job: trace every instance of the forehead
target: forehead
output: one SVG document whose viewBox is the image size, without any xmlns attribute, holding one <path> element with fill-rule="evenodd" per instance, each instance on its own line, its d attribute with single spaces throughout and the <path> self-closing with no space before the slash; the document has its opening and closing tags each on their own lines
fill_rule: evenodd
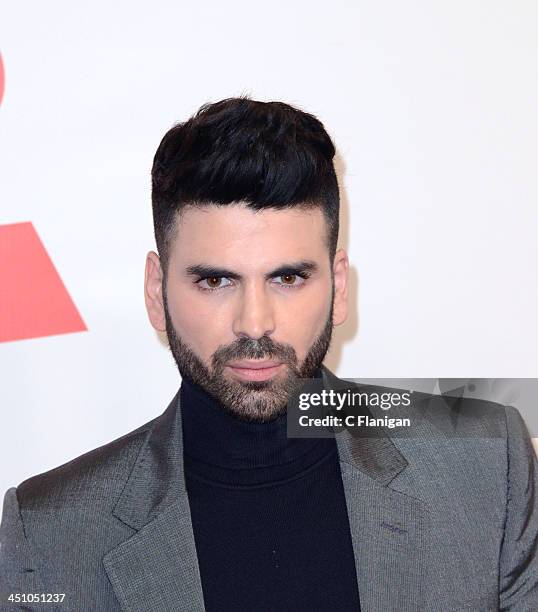
<svg viewBox="0 0 538 612">
<path fill-rule="evenodd" d="M 206 205 L 199 207 L 189 207 L 181 211 L 177 220 L 171 247 L 171 257 L 184 259 L 201 258 L 239 258 L 243 260 L 277 258 L 307 256 L 311 257 L 322 256 L 326 250 L 326 224 L 321 207 L 253 210 L 242 204 L 231 204 L 226 206 Z"/>
</svg>

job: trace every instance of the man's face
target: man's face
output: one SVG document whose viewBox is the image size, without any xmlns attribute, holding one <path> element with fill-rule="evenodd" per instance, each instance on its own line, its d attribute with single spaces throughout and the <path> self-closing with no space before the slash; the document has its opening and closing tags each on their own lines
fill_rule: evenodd
<svg viewBox="0 0 538 612">
<path fill-rule="evenodd" d="M 290 396 L 298 387 L 301 378 L 310 378 L 322 363 L 330 344 L 333 325 L 343 321 L 347 259 L 340 250 L 334 264 L 330 262 L 326 241 L 326 223 L 320 208 L 254 211 L 241 204 L 186 209 L 181 212 L 171 244 L 167 277 L 163 278 L 155 253 L 149 253 L 146 268 L 146 302 L 153 327 L 166 330 L 172 353 L 181 374 L 198 384 L 238 418 L 254 421 L 269 421 L 284 413 Z M 162 282 L 162 296 L 158 295 L 159 275 Z"/>
</svg>

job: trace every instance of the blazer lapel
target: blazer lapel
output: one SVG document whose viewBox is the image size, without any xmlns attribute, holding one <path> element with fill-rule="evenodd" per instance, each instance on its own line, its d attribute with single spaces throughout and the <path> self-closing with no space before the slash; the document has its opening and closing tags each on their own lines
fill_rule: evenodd
<svg viewBox="0 0 538 612">
<path fill-rule="evenodd" d="M 121 496 L 114 509 L 114 516 L 138 531 L 132 537 L 119 545 L 104 556 L 103 563 L 122 609 L 132 612 L 161 612 L 178 609 L 178 602 L 182 603 L 182 609 L 194 612 L 204 612 L 203 594 L 187 493 L 184 482 L 180 396 L 179 390 L 165 412 L 154 421 Z"/>
<path fill-rule="evenodd" d="M 197 612 L 204 612 L 203 595 L 187 498 L 183 497 L 165 511 L 156 519 L 148 524 L 132 537 L 108 553 L 103 560 L 106 570 L 122 609 L 137 612 L 157 611 L 161 612 L 179 609 L 179 601 L 182 609 Z"/>
<path fill-rule="evenodd" d="M 408 612 L 424 609 L 424 576 L 426 572 L 425 542 L 428 515 L 425 503 L 390 487 L 391 483 L 409 464 L 381 427 L 358 436 L 345 429 L 336 434 L 336 438 L 354 553 L 361 606 L 361 612 L 377 612 L 381 610 L 396 610 Z M 348 389 L 357 385 L 335 377 L 327 368 L 322 367 L 325 387 L 336 389 Z"/>
</svg>

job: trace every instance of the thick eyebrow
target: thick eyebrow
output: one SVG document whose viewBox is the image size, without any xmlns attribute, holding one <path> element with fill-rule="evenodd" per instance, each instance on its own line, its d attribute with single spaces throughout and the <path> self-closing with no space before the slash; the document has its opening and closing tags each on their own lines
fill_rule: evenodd
<svg viewBox="0 0 538 612">
<path fill-rule="evenodd" d="M 228 269 L 210 265 L 198 264 L 187 266 L 186 271 L 187 276 L 199 276 L 200 278 L 217 277 L 224 277 L 239 281 L 243 280 L 243 275 Z M 281 265 L 264 276 L 265 280 L 280 276 L 289 274 L 314 273 L 318 271 L 319 267 L 317 263 L 311 260 L 302 260 Z"/>
</svg>

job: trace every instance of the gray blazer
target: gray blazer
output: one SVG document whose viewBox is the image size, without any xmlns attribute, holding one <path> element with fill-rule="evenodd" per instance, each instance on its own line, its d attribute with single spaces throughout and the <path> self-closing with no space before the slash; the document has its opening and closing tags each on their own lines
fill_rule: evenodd
<svg viewBox="0 0 538 612">
<path fill-rule="evenodd" d="M 516 409 L 490 404 L 487 417 L 461 418 L 457 403 L 416 401 L 404 413 L 413 420 L 412 434 L 380 429 L 377 437 L 358 437 L 344 428 L 336 437 L 354 552 L 362 612 L 538 611 L 538 465 L 525 424 Z M 163 414 L 125 436 L 6 491 L 0 539 L 1 609 L 147 612 L 204 611 L 204 603 L 184 476 L 179 391 Z M 62 604 L 8 604 L 8 594 L 66 594 Z M 323 367 L 324 382 L 334 387 L 340 380 Z"/>
</svg>

